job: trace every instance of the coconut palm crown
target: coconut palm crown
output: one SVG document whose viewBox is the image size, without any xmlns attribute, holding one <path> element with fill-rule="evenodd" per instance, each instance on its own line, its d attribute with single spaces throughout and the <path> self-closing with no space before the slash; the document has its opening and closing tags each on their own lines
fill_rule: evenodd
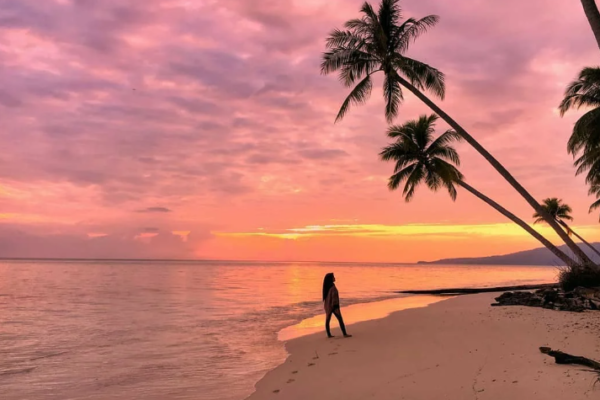
<svg viewBox="0 0 600 400">
<path fill-rule="evenodd" d="M 497 203 L 465 182 L 462 174 L 457 168 L 460 164 L 459 155 L 451 145 L 452 141 L 461 139 L 459 135 L 452 129 L 435 138 L 435 124 L 438 119 L 437 115 L 433 114 L 429 116 L 423 115 L 417 120 L 407 122 L 403 125 L 391 126 L 388 131 L 388 136 L 396 140 L 385 148 L 380 153 L 382 160 L 395 162 L 394 172 L 388 181 L 388 187 L 392 190 L 396 190 L 404 183 L 403 196 L 407 202 L 413 198 L 417 185 L 424 184 L 434 191 L 445 188 L 454 201 L 457 195 L 456 186 L 461 187 L 486 203 L 525 230 L 538 240 L 567 265 L 573 265 L 574 261 L 525 222 Z"/>
<path fill-rule="evenodd" d="M 418 185 L 424 182 L 433 192 L 444 187 L 455 201 L 457 194 L 455 184 L 463 178 L 463 174 L 455 167 L 460 165 L 460 159 L 458 153 L 450 144 L 455 140 L 461 140 L 454 130 L 448 130 L 438 137 L 434 139 L 435 124 L 439 117 L 433 114 L 428 116 L 423 114 L 418 120 L 410 121 L 402 125 L 391 126 L 386 135 L 397 140 L 383 149 L 380 154 L 383 161 L 395 161 L 394 173 L 389 179 L 388 186 L 391 190 L 395 190 L 404 182 L 403 196 L 407 202 L 411 200 Z"/>
<path fill-rule="evenodd" d="M 557 198 L 548 198 L 543 200 L 542 205 L 546 212 L 555 218 L 559 222 L 567 220 L 568 221 L 572 221 L 573 219 L 571 215 L 572 210 L 570 206 L 562 202 L 562 200 Z M 536 213 L 532 216 L 535 217 L 534 224 L 543 223 L 546 221 L 542 216 Z"/>
<path fill-rule="evenodd" d="M 385 100 L 385 115 L 389 123 L 397 115 L 399 106 L 403 99 L 400 74 L 418 90 L 428 90 L 443 100 L 445 92 L 444 75 L 436 69 L 424 63 L 408 57 L 405 54 L 412 42 L 438 22 L 439 16 L 430 15 L 418 20 L 409 18 L 401 23 L 402 14 L 399 0 L 382 0 L 377 13 L 369 2 L 364 3 L 361 9 L 362 17 L 347 21 L 342 29 L 336 29 L 331 32 L 326 42 L 327 52 L 322 56 L 321 73 L 328 74 L 339 71 L 341 81 L 348 87 L 354 87 L 341 106 L 336 121 L 342 119 L 351 105 L 364 103 L 369 98 L 372 88 L 372 75 L 379 71 L 384 73 L 383 91 Z"/>
<path fill-rule="evenodd" d="M 571 207 L 558 198 L 548 198 L 543 200 L 542 208 L 543 206 L 546 213 L 554 217 L 557 222 L 564 227 L 565 231 L 570 235 L 574 235 L 584 244 L 590 248 L 593 252 L 600 256 L 600 251 L 597 249 L 569 226 L 566 221 L 572 221 L 573 219 L 571 215 L 572 210 Z M 544 218 L 537 214 L 536 212 L 533 216 L 535 219 L 534 224 L 546 222 Z M 599 204 L 596 207 L 600 207 L 600 200 L 593 204 L 597 204 Z M 600 186 L 596 186 L 596 191 L 600 191 Z M 594 208 L 592 204 L 590 211 Z"/>
</svg>

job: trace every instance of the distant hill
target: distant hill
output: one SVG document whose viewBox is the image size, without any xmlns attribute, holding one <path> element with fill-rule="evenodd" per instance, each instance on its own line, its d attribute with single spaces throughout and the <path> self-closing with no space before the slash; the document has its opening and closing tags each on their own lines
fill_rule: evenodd
<svg viewBox="0 0 600 400">
<path fill-rule="evenodd" d="M 418 264 L 439 264 L 490 265 L 551 265 L 562 266 L 565 264 L 550 252 L 546 247 L 536 249 L 507 254 L 484 257 L 464 258 L 451 258 L 428 262 L 419 260 Z M 583 251 L 595 261 L 598 260 L 598 256 L 585 246 L 582 246 Z M 564 245 L 558 247 L 567 254 L 571 255 L 573 253 Z M 597 249 L 600 249 L 600 242 L 591 244 Z"/>
</svg>

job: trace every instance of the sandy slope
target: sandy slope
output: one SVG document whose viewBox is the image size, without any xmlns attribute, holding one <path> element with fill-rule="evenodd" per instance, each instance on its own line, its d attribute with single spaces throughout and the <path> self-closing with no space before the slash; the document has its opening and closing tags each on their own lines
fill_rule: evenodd
<svg viewBox="0 0 600 400">
<path fill-rule="evenodd" d="M 351 325 L 349 330 L 355 337 L 327 339 L 322 333 L 290 341 L 287 345 L 290 356 L 287 361 L 260 381 L 250 400 L 274 399 L 299 400 L 342 399 L 346 400 L 385 399 L 435 400 L 448 399 L 495 399 L 499 400 L 516 399 L 600 399 L 600 382 L 594 387 L 596 376 L 577 367 L 555 365 L 554 360 L 538 352 L 538 346 L 549 346 L 574 354 L 600 359 L 600 312 L 589 312 L 581 314 L 558 312 L 535 308 L 513 307 L 502 308 L 489 306 L 496 294 L 482 294 L 454 298 L 425 308 L 401 311 L 384 319 Z"/>
</svg>

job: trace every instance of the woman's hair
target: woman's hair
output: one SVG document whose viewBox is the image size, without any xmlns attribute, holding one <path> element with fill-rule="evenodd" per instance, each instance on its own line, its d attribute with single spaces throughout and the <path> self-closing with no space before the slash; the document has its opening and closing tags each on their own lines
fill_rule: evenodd
<svg viewBox="0 0 600 400">
<path fill-rule="evenodd" d="M 324 302 L 326 298 L 329 292 L 329 291 L 334 284 L 334 274 L 332 273 L 327 273 L 324 278 L 323 285 L 323 300 Z"/>
</svg>

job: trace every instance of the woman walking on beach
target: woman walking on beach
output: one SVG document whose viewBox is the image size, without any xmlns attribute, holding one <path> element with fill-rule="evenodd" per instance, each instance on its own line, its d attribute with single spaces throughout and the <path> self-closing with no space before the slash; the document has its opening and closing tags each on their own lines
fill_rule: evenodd
<svg viewBox="0 0 600 400">
<path fill-rule="evenodd" d="M 344 322 L 340 311 L 339 294 L 334 282 L 336 281 L 333 273 L 329 273 L 325 275 L 323 286 L 323 299 L 326 316 L 326 331 L 329 338 L 333 337 L 330 331 L 330 321 L 333 313 L 337 318 L 344 337 L 352 337 L 346 331 Z"/>
</svg>

